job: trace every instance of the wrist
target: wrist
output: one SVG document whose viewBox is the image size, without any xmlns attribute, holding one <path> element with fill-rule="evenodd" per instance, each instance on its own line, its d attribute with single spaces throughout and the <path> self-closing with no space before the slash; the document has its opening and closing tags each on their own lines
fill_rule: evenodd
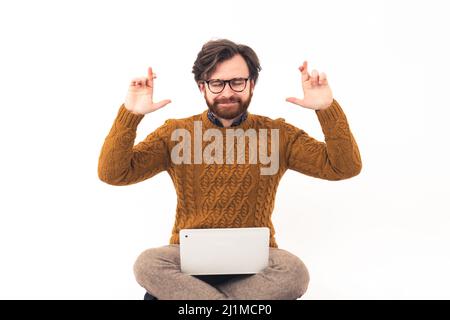
<svg viewBox="0 0 450 320">
<path fill-rule="evenodd" d="M 119 109 L 118 116 L 118 122 L 127 127 L 133 128 L 137 128 L 138 125 L 143 118 L 145 116 L 141 114 L 136 114 L 129 110 L 128 110 L 124 104 L 123 103 Z"/>
<path fill-rule="evenodd" d="M 135 115 L 136 115 L 140 116 L 145 114 L 140 113 L 132 108 L 126 105 L 128 104 L 125 103 L 123 104 L 126 110 L 131 113 Z"/>
<path fill-rule="evenodd" d="M 334 99 L 331 99 L 331 101 L 323 105 L 316 108 L 315 110 L 318 111 L 322 111 L 328 109 L 333 103 Z"/>
</svg>

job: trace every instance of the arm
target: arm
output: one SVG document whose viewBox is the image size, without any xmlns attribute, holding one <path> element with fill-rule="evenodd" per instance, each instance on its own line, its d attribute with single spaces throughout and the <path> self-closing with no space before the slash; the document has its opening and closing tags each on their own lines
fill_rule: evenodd
<svg viewBox="0 0 450 320">
<path fill-rule="evenodd" d="M 361 159 L 358 147 L 349 127 L 345 114 L 335 99 L 332 103 L 328 108 L 321 110 L 315 110 L 325 136 L 325 142 L 320 142 L 311 137 L 304 131 L 286 123 L 284 124 L 287 137 L 287 143 L 286 156 L 288 168 L 314 177 L 330 180 L 338 180 L 345 179 L 358 175 L 362 167 Z"/>
<path fill-rule="evenodd" d="M 120 108 L 110 132 L 106 138 L 100 154 L 98 166 L 98 175 L 101 180 L 109 184 L 116 185 L 127 185 L 136 183 L 147 179 L 162 171 L 167 169 L 168 159 L 168 154 L 165 139 L 168 132 L 169 120 L 162 126 L 146 137 L 144 141 L 135 146 L 134 145 L 137 127 L 144 115 L 155 111 L 167 105 L 171 101 L 167 99 L 157 103 L 153 102 L 153 96 L 154 80 L 157 76 L 149 66 L 147 77 L 135 78 L 130 83 L 125 102 Z"/>
<path fill-rule="evenodd" d="M 302 107 L 315 110 L 325 136 L 325 142 L 320 142 L 310 137 L 303 131 L 291 125 L 287 125 L 288 139 L 286 158 L 288 168 L 316 177 L 331 180 L 337 180 L 349 178 L 358 174 L 362 168 L 359 150 L 351 132 L 344 112 L 334 98 L 325 73 L 320 73 L 314 69 L 309 75 L 307 61 L 304 61 L 303 65 L 299 67 L 301 73 L 304 98 L 288 97 L 287 101 Z"/>
<path fill-rule="evenodd" d="M 147 179 L 162 171 L 167 169 L 168 159 L 168 153 L 165 140 L 169 125 L 169 120 L 162 126 L 147 136 L 145 140 L 134 146 L 137 126 L 144 116 L 143 114 L 135 114 L 128 110 L 122 105 L 119 110 L 118 114 L 110 131 L 104 142 L 100 155 L 98 165 L 98 177 L 104 182 L 113 185 L 120 186 L 133 184 Z"/>
</svg>

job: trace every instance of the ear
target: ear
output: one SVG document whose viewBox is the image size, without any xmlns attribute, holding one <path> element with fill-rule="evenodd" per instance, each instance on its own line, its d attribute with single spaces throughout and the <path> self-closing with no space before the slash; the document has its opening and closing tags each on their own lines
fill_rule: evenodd
<svg viewBox="0 0 450 320">
<path fill-rule="evenodd" d="M 198 87 L 201 92 L 202 93 L 204 94 L 205 87 L 205 83 L 203 82 L 198 82 Z"/>
</svg>

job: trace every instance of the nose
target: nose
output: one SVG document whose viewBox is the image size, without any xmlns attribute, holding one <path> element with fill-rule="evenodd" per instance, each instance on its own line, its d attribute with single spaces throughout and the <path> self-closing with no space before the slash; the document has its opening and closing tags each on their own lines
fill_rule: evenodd
<svg viewBox="0 0 450 320">
<path fill-rule="evenodd" d="M 235 92 L 231 89 L 229 81 L 228 83 L 226 83 L 224 88 L 222 92 L 221 93 L 222 96 L 229 97 L 235 94 Z"/>
</svg>

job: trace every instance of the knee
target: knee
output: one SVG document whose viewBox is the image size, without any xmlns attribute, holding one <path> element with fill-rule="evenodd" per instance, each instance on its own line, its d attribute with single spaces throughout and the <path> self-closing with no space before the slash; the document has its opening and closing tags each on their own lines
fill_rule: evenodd
<svg viewBox="0 0 450 320">
<path fill-rule="evenodd" d="M 149 277 L 153 273 L 155 273 L 160 260 L 161 260 L 161 248 L 152 248 L 144 251 L 139 255 L 134 264 L 133 269 L 135 277 L 138 283 L 142 284 L 144 280 Z"/>
<path fill-rule="evenodd" d="M 288 276 L 286 277 L 284 286 L 288 291 L 288 296 L 294 299 L 299 298 L 304 295 L 308 288 L 310 277 L 308 270 L 306 266 L 301 259 L 294 255 L 290 254 L 284 257 L 284 266 Z"/>
<path fill-rule="evenodd" d="M 305 294 L 306 290 L 308 290 L 309 280 L 309 276 L 308 267 L 307 269 L 305 265 L 300 259 L 300 265 L 298 266 L 299 270 L 298 269 L 299 281 L 297 294 L 299 298 Z"/>
<path fill-rule="evenodd" d="M 310 277 L 308 270 L 305 264 L 299 259 L 297 259 L 297 261 L 293 264 L 292 269 L 293 274 L 292 289 L 292 295 L 294 299 L 300 298 L 300 297 L 304 295 L 308 288 Z"/>
<path fill-rule="evenodd" d="M 172 263 L 178 263 L 179 259 L 179 254 L 177 251 L 177 246 L 171 245 L 161 247 L 148 249 L 144 251 L 139 255 L 134 264 L 133 269 L 135 277 L 138 283 L 142 284 L 145 280 L 154 275 L 158 275 L 162 269 L 168 268 Z"/>
<path fill-rule="evenodd" d="M 144 278 L 146 278 L 146 274 L 147 274 L 155 258 L 154 251 L 153 249 L 147 249 L 139 255 L 134 264 L 133 269 L 135 277 L 138 283 L 142 284 Z"/>
</svg>

